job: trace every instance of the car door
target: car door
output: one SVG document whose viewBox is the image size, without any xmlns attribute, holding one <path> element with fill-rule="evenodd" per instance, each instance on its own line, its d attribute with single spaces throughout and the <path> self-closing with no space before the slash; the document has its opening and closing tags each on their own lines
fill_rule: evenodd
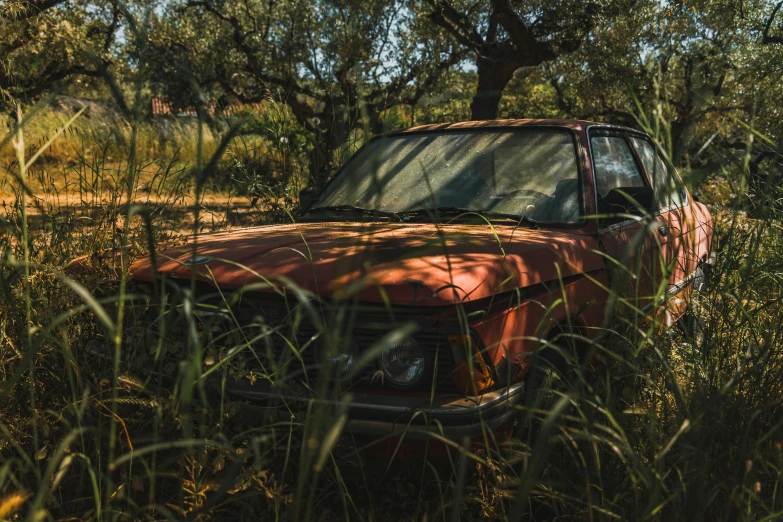
<svg viewBox="0 0 783 522">
<path fill-rule="evenodd" d="M 599 220 L 599 240 L 606 256 L 610 283 L 614 294 L 638 309 L 645 309 L 650 304 L 653 293 L 653 272 L 651 268 L 651 257 L 652 239 L 645 222 L 640 219 L 631 219 L 614 216 L 601 216 Z M 597 208 L 601 208 L 600 201 L 613 189 L 649 186 L 638 159 L 626 135 L 621 131 L 599 129 L 590 129 L 589 135 Z"/>
<path fill-rule="evenodd" d="M 675 295 L 687 288 L 686 282 L 698 263 L 695 252 L 691 217 L 687 199 L 687 192 L 671 164 L 665 160 L 661 152 L 647 136 L 633 135 L 629 137 L 638 155 L 654 191 L 655 217 L 661 224 L 657 227 L 658 234 L 654 234 L 653 251 L 654 276 L 655 284 L 665 283 L 667 295 Z M 675 316 L 682 312 L 682 300 L 674 299 L 667 307 Z"/>
</svg>

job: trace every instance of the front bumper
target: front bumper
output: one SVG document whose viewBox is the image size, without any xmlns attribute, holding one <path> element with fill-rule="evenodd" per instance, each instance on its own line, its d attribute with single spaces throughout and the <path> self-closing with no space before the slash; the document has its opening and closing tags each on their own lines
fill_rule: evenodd
<svg viewBox="0 0 783 522">
<path fill-rule="evenodd" d="M 334 399 L 321 399 L 304 390 L 280 392 L 269 384 L 244 380 L 229 386 L 227 390 L 230 395 L 247 400 L 249 407 L 284 420 L 290 420 L 293 412 L 298 419 L 315 406 L 336 409 L 347 406 L 347 419 L 345 431 L 353 435 L 381 437 L 401 437 L 418 439 L 439 436 L 459 441 L 465 437 L 477 438 L 494 431 L 511 421 L 524 396 L 524 382 L 515 383 L 505 388 L 472 397 L 447 396 L 429 397 L 398 395 L 354 391 L 345 393 Z"/>
</svg>

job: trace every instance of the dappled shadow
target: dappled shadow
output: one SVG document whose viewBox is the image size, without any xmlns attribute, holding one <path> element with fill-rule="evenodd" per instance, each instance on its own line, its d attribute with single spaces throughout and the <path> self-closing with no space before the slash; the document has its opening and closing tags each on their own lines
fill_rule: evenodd
<svg viewBox="0 0 783 522">
<path fill-rule="evenodd" d="M 567 130 L 554 129 L 406 134 L 378 139 L 368 145 L 346 165 L 324 192 L 315 206 L 351 205 L 387 211 L 400 212 L 437 207 L 458 207 L 481 211 L 491 211 L 529 217 L 538 221 L 574 223 L 581 218 L 575 140 Z"/>
</svg>

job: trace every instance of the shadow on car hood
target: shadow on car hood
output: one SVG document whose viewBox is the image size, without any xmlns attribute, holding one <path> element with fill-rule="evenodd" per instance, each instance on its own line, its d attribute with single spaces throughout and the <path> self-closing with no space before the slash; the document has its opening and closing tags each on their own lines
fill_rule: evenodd
<svg viewBox="0 0 783 522">
<path fill-rule="evenodd" d="M 291 283 L 326 298 L 356 297 L 362 301 L 383 302 L 386 298 L 392 303 L 402 305 L 435 306 L 480 299 L 502 292 L 602 268 L 603 260 L 593 237 L 560 230 L 534 229 L 505 226 L 365 223 L 340 223 L 328 222 L 259 227 L 199 236 L 197 243 L 198 264 L 187 264 L 193 253 L 191 245 L 156 253 L 157 272 L 165 277 L 188 279 L 194 269 L 199 279 L 230 289 L 267 281 L 284 286 Z M 136 261 L 129 269 L 135 280 L 148 281 L 154 278 L 153 261 L 148 257 Z"/>
</svg>

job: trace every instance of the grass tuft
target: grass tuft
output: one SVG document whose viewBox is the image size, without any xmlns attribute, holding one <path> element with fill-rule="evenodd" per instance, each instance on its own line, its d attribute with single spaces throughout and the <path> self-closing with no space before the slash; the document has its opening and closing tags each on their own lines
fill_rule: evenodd
<svg viewBox="0 0 783 522">
<path fill-rule="evenodd" d="M 343 429 L 350 398 L 342 395 L 341 336 L 360 324 L 362 311 L 348 295 L 343 304 L 328 304 L 288 281 L 269 281 L 257 274 L 245 293 L 220 293 L 197 284 L 145 286 L 127 279 L 129 262 L 177 244 L 192 249 L 203 233 L 254 224 L 289 222 L 295 213 L 295 192 L 305 182 L 303 161 L 277 134 L 244 136 L 245 121 L 231 135 L 203 127 L 154 147 L 149 123 L 119 119 L 103 128 L 83 116 L 58 120 L 60 135 L 36 133 L 38 128 L 58 128 L 34 119 L 24 128 L 9 122 L 14 156 L 5 157 L 0 240 L 0 516 L 101 519 L 216 519 L 334 520 L 338 519 L 517 520 L 771 520 L 783 516 L 783 249 L 778 194 L 757 192 L 758 219 L 715 206 L 717 263 L 707 289 L 685 300 L 692 322 L 665 329 L 638 313 L 639 305 L 612 286 L 613 307 L 601 332 L 567 330 L 536 342 L 560 355 L 542 362 L 541 391 L 516 412 L 531 426 L 502 441 L 487 430 L 480 441 L 450 441 L 435 433 L 424 446 L 424 458 L 396 439 L 353 440 Z M 273 409 L 255 408 L 226 391 L 240 379 L 269 383 L 283 390 L 303 374 L 317 338 L 334 358 L 324 369 L 332 378 L 308 382 L 318 400 L 302 406 L 282 402 Z M 386 340 L 403 338 L 412 326 L 407 317 L 398 317 Z M 541 303 L 544 317 L 567 297 L 563 286 Z M 375 344 L 348 377 L 359 378 L 370 365 L 381 343 Z M 569 349 L 584 347 L 604 366 L 591 369 Z M 232 192 L 230 181 L 245 172 L 253 173 L 244 191 Z M 253 301 L 253 289 L 266 288 L 274 303 Z M 634 281 L 634 272 L 617 262 L 627 281 Z M 306 246 L 296 252 L 316 263 Z M 566 373 L 552 371 L 555 360 Z"/>
</svg>

